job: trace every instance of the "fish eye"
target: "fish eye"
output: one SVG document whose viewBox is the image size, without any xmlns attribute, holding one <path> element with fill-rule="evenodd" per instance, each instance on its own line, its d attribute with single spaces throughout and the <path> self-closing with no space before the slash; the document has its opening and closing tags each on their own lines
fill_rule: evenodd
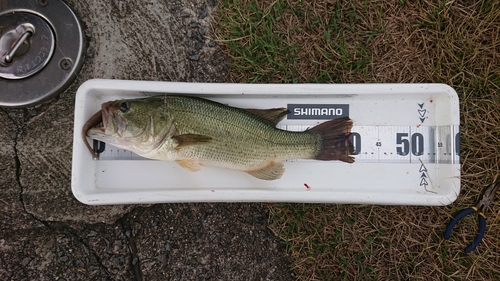
<svg viewBox="0 0 500 281">
<path fill-rule="evenodd" d="M 130 107 L 130 103 L 126 101 L 123 101 L 125 102 L 120 103 L 119 107 L 120 108 L 118 109 L 124 113 L 128 111 L 129 111 Z"/>
</svg>

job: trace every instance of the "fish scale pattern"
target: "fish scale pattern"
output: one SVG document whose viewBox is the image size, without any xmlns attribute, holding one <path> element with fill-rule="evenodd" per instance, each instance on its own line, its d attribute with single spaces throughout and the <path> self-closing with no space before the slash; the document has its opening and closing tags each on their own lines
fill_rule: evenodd
<svg viewBox="0 0 500 281">
<path fill-rule="evenodd" d="M 175 97 L 169 96 L 166 105 L 173 116 L 177 134 L 192 134 L 208 136 L 213 139 L 209 142 L 185 146 L 178 150 L 178 158 L 183 159 L 195 159 L 205 163 L 240 170 L 254 170 L 265 166 L 274 161 L 279 162 L 285 159 L 296 158 L 313 158 L 317 153 L 318 137 L 308 132 L 294 132 L 277 129 L 272 123 L 261 117 L 245 110 L 202 99 L 186 97 Z M 163 153 L 160 149 L 157 153 Z M 168 145 L 163 147 L 167 149 Z"/>
</svg>

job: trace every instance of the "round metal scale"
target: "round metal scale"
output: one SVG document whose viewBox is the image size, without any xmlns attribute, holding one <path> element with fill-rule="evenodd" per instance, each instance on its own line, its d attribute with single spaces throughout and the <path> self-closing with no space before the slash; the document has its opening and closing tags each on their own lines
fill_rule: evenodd
<svg viewBox="0 0 500 281">
<path fill-rule="evenodd" d="M 0 15 L 0 107 L 23 107 L 32 106 L 45 101 L 63 91 L 72 83 L 81 67 L 83 60 L 83 35 L 80 23 L 69 7 L 60 0 L 2 0 Z"/>
</svg>

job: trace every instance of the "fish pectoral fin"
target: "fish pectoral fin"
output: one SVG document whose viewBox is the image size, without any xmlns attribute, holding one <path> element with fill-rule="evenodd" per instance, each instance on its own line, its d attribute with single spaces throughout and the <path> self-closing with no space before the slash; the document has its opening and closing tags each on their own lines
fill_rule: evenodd
<svg viewBox="0 0 500 281">
<path fill-rule="evenodd" d="M 277 125 L 280 121 L 284 119 L 285 116 L 289 113 L 290 113 L 287 108 L 274 108 L 272 109 L 244 109 L 247 111 L 257 115 L 269 121 L 274 125 Z"/>
<path fill-rule="evenodd" d="M 182 167 L 190 171 L 194 172 L 199 171 L 201 167 L 200 168 L 201 164 L 196 160 L 188 159 L 183 159 L 174 161 Z"/>
<path fill-rule="evenodd" d="M 191 145 L 203 143 L 206 143 L 213 139 L 211 138 L 213 137 L 203 135 L 193 134 L 184 134 L 172 137 L 177 143 L 177 147 L 175 148 L 179 148 L 187 145 Z"/>
<path fill-rule="evenodd" d="M 283 163 L 279 162 L 271 162 L 271 163 L 263 168 L 257 170 L 247 171 L 245 172 L 257 178 L 264 180 L 275 180 L 281 178 L 285 170 L 284 167 Z"/>
</svg>

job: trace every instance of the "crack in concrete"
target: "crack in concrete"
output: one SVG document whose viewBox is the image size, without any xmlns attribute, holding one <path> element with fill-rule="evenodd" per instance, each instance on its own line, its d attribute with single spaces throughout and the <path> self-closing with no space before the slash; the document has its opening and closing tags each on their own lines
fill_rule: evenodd
<svg viewBox="0 0 500 281">
<path fill-rule="evenodd" d="M 22 172 L 21 163 L 19 158 L 18 147 L 17 149 L 20 131 L 22 130 L 13 118 L 4 110 L 3 109 L 4 114 L 5 112 L 8 119 L 14 124 L 16 129 L 15 133 L 13 149 L 14 151 L 14 158 L 16 171 L 15 172 L 15 179 L 20 189 L 19 194 L 19 201 L 21 204 L 23 211 L 32 217 L 32 218 L 41 223 L 45 226 L 47 226 L 46 223 L 38 218 L 32 213 L 27 210 L 23 198 L 24 188 L 21 182 L 21 170 Z"/>
<path fill-rule="evenodd" d="M 130 261 L 131 270 L 136 281 L 142 281 L 142 273 L 141 264 L 138 256 L 137 255 L 137 247 L 133 233 L 132 226 L 131 228 L 129 217 L 130 219 L 130 213 L 136 209 L 134 208 L 119 219 L 118 221 L 122 227 L 122 228 L 129 243 Z"/>
<path fill-rule="evenodd" d="M 19 194 L 19 201 L 21 204 L 23 211 L 36 221 L 37 221 L 46 227 L 50 229 L 48 222 L 43 220 L 39 218 L 34 214 L 28 211 L 25 204 L 23 195 L 24 191 L 24 187 L 21 182 L 21 170 L 22 172 L 21 162 L 18 155 L 19 155 L 17 145 L 18 147 L 18 141 L 19 135 L 22 129 L 7 112 L 7 117 L 15 124 L 16 130 L 14 140 L 14 144 L 13 148 L 14 152 L 14 158 L 16 171 L 15 172 L 15 179 L 20 189 Z"/>
<path fill-rule="evenodd" d="M 111 280 L 115 280 L 111 277 L 113 276 L 110 272 L 108 268 L 103 264 L 102 260 L 97 252 L 90 247 L 81 236 L 78 235 L 78 231 L 66 224 L 61 222 L 52 222 L 52 224 L 59 224 L 63 231 L 62 232 L 63 234 L 74 238 L 75 239 L 85 247 L 85 249 L 89 251 L 95 259 L 100 267 L 103 269 L 107 276 Z"/>
<path fill-rule="evenodd" d="M 39 218 L 34 214 L 28 211 L 25 204 L 23 196 L 24 191 L 24 187 L 21 182 L 21 170 L 22 172 L 21 162 L 18 155 L 18 139 L 22 129 L 8 113 L 3 109 L 1 110 L 5 113 L 8 119 L 14 124 L 16 128 L 13 148 L 14 152 L 15 170 L 15 179 L 20 189 L 19 194 L 19 201 L 21 204 L 23 211 L 27 214 L 33 219 L 41 224 L 52 232 L 56 233 L 60 233 L 69 237 L 70 238 L 74 238 L 86 248 L 92 255 L 95 259 L 99 265 L 105 272 L 112 281 L 112 275 L 106 266 L 103 264 L 101 259 L 97 253 L 81 238 L 73 228 L 61 222 L 52 222 L 44 220 Z M 61 229 L 58 231 L 52 224 L 56 225 L 60 223 Z"/>
</svg>

